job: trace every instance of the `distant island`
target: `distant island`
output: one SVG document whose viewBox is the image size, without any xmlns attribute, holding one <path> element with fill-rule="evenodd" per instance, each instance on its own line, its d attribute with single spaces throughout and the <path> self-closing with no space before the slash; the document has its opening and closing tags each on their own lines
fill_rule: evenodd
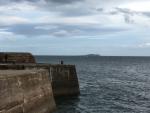
<svg viewBox="0 0 150 113">
<path fill-rule="evenodd" d="M 102 55 L 96 54 L 88 54 L 83 56 L 92 57 L 98 57 Z"/>
</svg>

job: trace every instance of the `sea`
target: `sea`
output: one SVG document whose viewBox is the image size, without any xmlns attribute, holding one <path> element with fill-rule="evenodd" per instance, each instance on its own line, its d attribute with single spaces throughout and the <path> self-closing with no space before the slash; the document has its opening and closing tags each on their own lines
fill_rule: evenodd
<svg viewBox="0 0 150 113">
<path fill-rule="evenodd" d="M 68 97 L 56 98 L 57 109 L 55 113 L 150 113 L 150 57 L 130 57 L 108 56 L 55 56 L 36 56 L 37 62 L 41 63 L 45 63 L 58 64 L 62 59 L 64 62 L 64 64 L 75 64 L 79 81 L 81 94 L 77 97 Z"/>
</svg>

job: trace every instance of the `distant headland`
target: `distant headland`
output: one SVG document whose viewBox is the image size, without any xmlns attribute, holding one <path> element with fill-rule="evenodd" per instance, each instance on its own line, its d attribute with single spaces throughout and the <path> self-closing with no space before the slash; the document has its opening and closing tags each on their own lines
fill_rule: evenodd
<svg viewBox="0 0 150 113">
<path fill-rule="evenodd" d="M 96 54 L 88 54 L 83 56 L 92 57 L 98 57 L 102 55 Z"/>
</svg>

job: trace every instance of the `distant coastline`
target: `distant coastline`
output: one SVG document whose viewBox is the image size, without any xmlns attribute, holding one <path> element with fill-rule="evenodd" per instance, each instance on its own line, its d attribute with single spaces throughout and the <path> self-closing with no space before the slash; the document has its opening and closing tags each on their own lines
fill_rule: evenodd
<svg viewBox="0 0 150 113">
<path fill-rule="evenodd" d="M 86 54 L 88 55 L 84 55 L 82 56 L 93 57 L 98 57 L 102 55 L 96 54 Z"/>
<path fill-rule="evenodd" d="M 47 56 L 60 57 L 100 57 L 102 55 L 98 54 L 87 54 L 83 55 L 33 55 L 36 56 Z"/>
</svg>

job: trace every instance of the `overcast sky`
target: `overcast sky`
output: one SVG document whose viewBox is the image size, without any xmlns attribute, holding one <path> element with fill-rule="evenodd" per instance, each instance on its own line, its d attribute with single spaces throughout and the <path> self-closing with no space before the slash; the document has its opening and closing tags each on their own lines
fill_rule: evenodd
<svg viewBox="0 0 150 113">
<path fill-rule="evenodd" d="M 33 54 L 50 55 L 73 55 L 92 54 L 96 54 L 116 56 L 150 56 L 150 0 L 1 0 L 0 3 L 0 51 L 5 51 L 32 52 Z"/>
</svg>

